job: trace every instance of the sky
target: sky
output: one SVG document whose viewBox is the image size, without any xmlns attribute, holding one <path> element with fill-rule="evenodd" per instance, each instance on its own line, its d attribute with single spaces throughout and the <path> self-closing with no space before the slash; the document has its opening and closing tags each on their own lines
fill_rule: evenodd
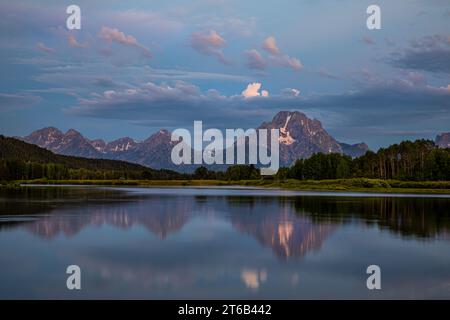
<svg viewBox="0 0 450 320">
<path fill-rule="evenodd" d="M 0 0 L 0 135 L 23 136 L 43 127 L 54 126 L 64 131 L 74 128 L 90 139 L 101 138 L 110 141 L 125 135 L 141 141 L 160 129 L 192 128 L 193 120 L 202 120 L 205 128 L 256 128 L 264 121 L 269 121 L 280 110 L 300 111 L 321 121 L 325 129 L 340 142 L 355 143 L 364 141 L 374 150 L 393 143 L 421 138 L 433 139 L 438 133 L 450 131 L 450 0 L 406 0 L 390 1 L 342 0 L 240 1 L 236 0 L 150 1 L 137 0 L 53 1 Z M 366 8 L 373 3 L 381 8 L 381 30 L 368 30 Z M 66 8 L 73 3 L 81 8 L 81 29 L 68 30 Z"/>
</svg>

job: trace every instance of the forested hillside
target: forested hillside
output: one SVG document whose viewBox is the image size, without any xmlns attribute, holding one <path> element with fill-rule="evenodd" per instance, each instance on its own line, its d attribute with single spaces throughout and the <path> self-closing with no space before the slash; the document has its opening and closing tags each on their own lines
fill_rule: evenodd
<svg viewBox="0 0 450 320">
<path fill-rule="evenodd" d="M 242 180 L 260 179 L 259 169 L 252 165 L 241 165 L 229 166 L 225 172 L 213 172 L 204 167 L 200 167 L 192 174 L 183 174 L 168 170 L 156 170 L 139 165 L 122 161 L 86 158 L 58 155 L 37 146 L 12 138 L 5 137 L 0 135 L 0 180 L 25 180 L 45 178 L 51 180 L 90 179 L 147 179 L 158 180 L 163 179 Z M 450 149 L 439 148 L 430 140 L 418 140 L 413 142 L 407 141 L 392 145 L 387 148 L 382 148 L 376 152 L 369 151 L 364 155 L 354 159 L 348 156 L 337 153 L 327 154 L 317 153 L 306 159 L 297 160 L 293 166 L 288 168 L 281 168 L 275 178 L 282 179 L 288 178 L 302 180 L 344 179 L 357 178 L 392 179 L 414 181 L 420 181 L 431 180 L 435 181 L 450 180 Z"/>
<path fill-rule="evenodd" d="M 294 166 L 280 170 L 278 175 L 282 177 L 300 179 L 300 180 L 311 179 L 315 180 L 328 179 L 361 178 L 389 179 L 408 180 L 450 180 L 450 149 L 446 149 L 438 148 L 432 141 L 426 140 L 419 140 L 415 141 L 406 141 L 392 145 L 387 148 L 381 148 L 375 153 L 371 151 L 367 151 L 363 156 L 353 159 L 347 156 L 335 153 L 326 155 L 319 153 L 307 159 L 297 160 Z"/>
<path fill-rule="evenodd" d="M 16 139 L 0 135 L 0 179 L 5 180 L 20 180 L 46 178 L 49 179 L 163 179 L 180 178 L 183 176 L 171 170 L 155 170 L 139 165 L 121 161 L 98 159 L 91 159 L 78 157 L 58 155 L 32 144 L 27 143 Z"/>
</svg>

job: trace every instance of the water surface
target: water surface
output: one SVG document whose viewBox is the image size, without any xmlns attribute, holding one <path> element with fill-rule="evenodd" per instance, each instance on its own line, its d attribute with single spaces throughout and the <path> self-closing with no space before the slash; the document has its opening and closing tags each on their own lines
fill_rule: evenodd
<svg viewBox="0 0 450 320">
<path fill-rule="evenodd" d="M 450 196 L 361 194 L 357 193 L 323 193 L 237 188 L 111 188 L 89 187 L 35 187 L 14 191 L 0 191 L 0 298 L 178 298 L 251 298 L 297 299 L 304 298 L 450 298 Z M 73 264 L 79 265 L 82 271 L 82 290 L 70 292 L 66 287 L 66 267 Z M 372 264 L 380 265 L 382 273 L 382 290 L 368 290 L 366 286 L 366 267 Z"/>
</svg>

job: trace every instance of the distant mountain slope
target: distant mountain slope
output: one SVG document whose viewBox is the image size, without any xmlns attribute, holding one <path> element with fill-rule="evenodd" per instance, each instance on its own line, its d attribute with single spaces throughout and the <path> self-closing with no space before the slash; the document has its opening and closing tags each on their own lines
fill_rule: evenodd
<svg viewBox="0 0 450 320">
<path fill-rule="evenodd" d="M 435 143 L 438 147 L 443 148 L 450 148 L 450 132 L 446 132 L 448 133 L 442 133 L 436 136 Z"/>
<path fill-rule="evenodd" d="M 136 144 L 122 152 L 117 152 L 109 155 L 115 159 L 119 159 L 150 166 L 156 169 L 165 168 L 169 169 L 180 170 L 180 166 L 176 166 L 171 160 L 171 155 L 172 147 L 177 143 L 171 142 L 171 133 L 166 130 L 160 130 L 142 142 Z"/>
<path fill-rule="evenodd" d="M 6 137 L 0 134 L 0 160 L 6 160 L 27 161 L 45 164 L 51 163 L 64 165 L 69 168 L 78 169 L 82 169 L 100 171 L 121 171 L 139 174 L 145 172 L 149 176 L 156 177 L 161 174 L 175 176 L 179 174 L 175 172 L 166 170 L 161 171 L 152 169 L 141 165 L 118 160 L 96 159 L 86 158 L 71 156 L 59 155 L 40 147 L 14 138 Z"/>
<path fill-rule="evenodd" d="M 344 143 L 340 143 L 343 153 L 352 157 L 353 158 L 359 157 L 365 154 L 369 149 L 367 144 L 365 143 L 359 143 L 351 145 L 351 144 Z"/>
<path fill-rule="evenodd" d="M 89 140 L 75 130 L 71 129 L 64 133 L 53 127 L 49 127 L 38 130 L 23 138 L 24 141 L 35 144 L 59 154 L 97 158 L 121 160 L 141 164 L 156 169 L 161 168 L 186 172 L 192 172 L 199 165 L 184 165 L 178 166 L 173 164 L 170 157 L 172 148 L 176 144 L 171 141 L 171 132 L 162 129 L 152 135 L 144 141 L 138 142 L 128 137 L 120 138 L 108 143 L 101 139 Z M 315 153 L 344 153 L 356 157 L 364 154 L 369 149 L 365 143 L 351 145 L 339 142 L 330 135 L 322 126 L 320 121 L 308 118 L 305 114 L 298 112 L 281 111 L 276 114 L 271 121 L 262 123 L 259 129 L 280 129 L 279 141 L 280 145 L 280 166 L 291 166 L 297 159 L 309 157 Z M 225 170 L 227 165 L 213 165 L 208 168 L 215 170 Z"/>
<path fill-rule="evenodd" d="M 24 141 L 34 144 L 52 151 L 56 153 L 64 155 L 97 158 L 101 158 L 101 153 L 97 151 L 90 141 L 83 137 L 78 131 L 71 129 L 64 133 L 53 127 L 48 127 L 36 131 L 25 137 L 24 136 Z"/>
<path fill-rule="evenodd" d="M 296 111 L 295 112 L 281 111 L 275 115 L 272 121 L 263 123 L 259 128 L 262 129 L 280 129 L 280 135 L 279 141 L 280 145 L 280 164 L 283 166 L 289 166 L 294 163 L 297 159 L 309 157 L 315 153 L 342 153 L 342 147 L 322 126 L 321 122 L 315 119 L 310 119 L 303 113 Z"/>
</svg>

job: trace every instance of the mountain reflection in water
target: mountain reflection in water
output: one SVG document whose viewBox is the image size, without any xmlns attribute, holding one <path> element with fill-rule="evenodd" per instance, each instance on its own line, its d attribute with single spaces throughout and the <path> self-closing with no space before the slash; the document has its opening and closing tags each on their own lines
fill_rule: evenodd
<svg viewBox="0 0 450 320">
<path fill-rule="evenodd" d="M 3 192 L 0 204 L 0 231 L 15 228 L 24 229 L 42 238 L 51 239 L 62 234 L 68 237 L 75 236 L 86 227 L 107 225 L 126 230 L 136 226 L 141 226 L 162 240 L 181 230 L 193 218 L 218 219 L 230 222 L 235 229 L 254 238 L 265 247 L 270 247 L 278 258 L 284 260 L 303 256 L 311 251 L 319 250 L 323 242 L 341 225 L 356 223 L 376 226 L 402 236 L 420 239 L 449 239 L 450 223 L 450 202 L 449 198 L 347 197 L 329 197 L 293 196 L 279 197 L 245 195 L 184 195 L 141 193 L 136 193 L 115 189 L 87 188 L 30 188 L 19 191 L 11 191 Z"/>
<path fill-rule="evenodd" d="M 0 191 L 0 298 L 81 298 L 224 299 L 375 298 L 450 298 L 450 196 L 373 195 L 317 193 L 235 188 L 110 188 L 88 187 L 35 187 Z M 82 271 L 82 291 L 66 290 L 67 265 L 78 264 Z M 373 263 L 379 265 L 382 271 L 382 290 L 368 290 L 366 286 L 366 268 Z"/>
</svg>

